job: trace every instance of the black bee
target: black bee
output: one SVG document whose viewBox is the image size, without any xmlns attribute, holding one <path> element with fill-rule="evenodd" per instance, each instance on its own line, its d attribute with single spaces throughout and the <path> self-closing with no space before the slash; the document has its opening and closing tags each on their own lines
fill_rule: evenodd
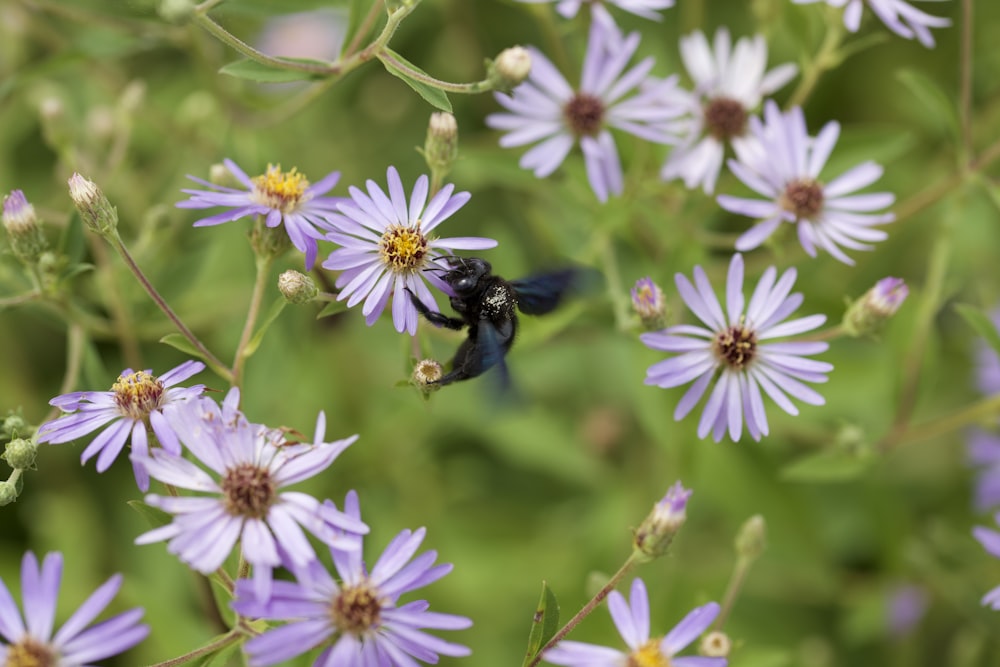
<svg viewBox="0 0 1000 667">
<path fill-rule="evenodd" d="M 420 314 L 435 326 L 458 330 L 468 326 L 468 336 L 459 347 L 452 361 L 452 369 L 435 383 L 442 385 L 475 377 L 494 367 L 500 372 L 501 384 L 505 388 L 510 384 L 504 358 L 514 342 L 518 327 L 517 310 L 529 315 L 543 315 L 556 308 L 566 294 L 581 286 L 587 276 L 593 275 L 589 270 L 571 268 L 512 281 L 493 275 L 490 263 L 480 258 L 449 256 L 444 259 L 449 267 L 442 278 L 456 293 L 450 299 L 451 307 L 461 317 L 450 317 L 430 309 L 413 293 L 408 290 L 412 302 Z"/>
</svg>

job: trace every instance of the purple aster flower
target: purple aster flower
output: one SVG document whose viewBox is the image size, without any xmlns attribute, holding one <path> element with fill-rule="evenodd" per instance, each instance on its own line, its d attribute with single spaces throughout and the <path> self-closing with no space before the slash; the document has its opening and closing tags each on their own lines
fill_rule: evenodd
<svg viewBox="0 0 1000 667">
<path fill-rule="evenodd" d="M 171 523 L 143 534 L 134 541 L 141 545 L 169 539 L 168 550 L 193 568 L 207 575 L 221 566 L 239 539 L 244 559 L 254 567 L 254 583 L 260 596 L 265 599 L 270 589 L 272 569 L 282 564 L 279 547 L 292 565 L 301 566 L 317 557 L 302 528 L 329 544 L 350 548 L 355 543 L 343 533 L 362 533 L 368 530 L 364 523 L 320 502 L 307 494 L 281 490 L 323 472 L 358 436 L 329 443 L 323 442 L 326 418 L 320 412 L 313 444 L 290 444 L 281 431 L 250 423 L 238 410 L 239 390 L 234 388 L 227 395 L 221 407 L 206 396 L 163 411 L 180 440 L 214 475 L 184 458 L 156 450 L 146 464 L 152 477 L 178 488 L 202 493 L 196 496 L 172 496 L 146 495 L 145 502 L 175 516 Z"/>
<path fill-rule="evenodd" d="M 975 376 L 977 389 L 983 394 L 990 395 L 1000 393 L 1000 359 L 994 349 L 983 340 L 976 340 L 975 357 L 976 367 Z M 1000 307 L 993 309 L 989 314 L 994 327 L 1000 330 Z"/>
<path fill-rule="evenodd" d="M 563 640 L 543 655 L 543 659 L 549 663 L 574 667 L 620 667 L 624 665 L 669 665 L 673 667 L 726 667 L 727 659 L 719 657 L 687 656 L 676 656 L 708 628 L 720 611 L 719 604 L 712 602 L 694 609 L 662 638 L 650 638 L 650 617 L 647 591 L 641 579 L 637 578 L 632 583 L 630 604 L 620 592 L 612 591 L 608 597 L 608 608 L 618 630 L 629 649 L 627 653 L 613 648 L 575 641 Z"/>
<path fill-rule="evenodd" d="M 718 379 L 707 401 L 698 426 L 698 436 L 703 439 L 710 431 L 715 441 L 720 441 L 727 428 L 732 441 L 740 440 L 744 418 L 750 435 L 756 440 L 769 433 L 761 389 L 787 413 L 795 415 L 799 412 L 787 395 L 812 405 L 823 405 L 825 399 L 802 382 L 823 383 L 833 365 L 804 357 L 826 351 L 829 345 L 824 342 L 778 342 L 764 344 L 769 340 L 810 331 L 822 325 L 826 319 L 822 314 L 784 321 L 804 301 L 801 293 L 790 294 L 796 277 L 796 269 L 789 269 L 778 278 L 774 266 L 765 271 L 746 306 L 743 292 L 744 266 L 742 255 L 735 254 L 729 266 L 726 291 L 726 313 L 722 309 L 701 266 L 694 268 L 694 285 L 682 274 L 676 274 L 675 279 L 680 295 L 689 308 L 707 327 L 686 324 L 640 335 L 642 342 L 652 349 L 678 353 L 675 357 L 656 363 L 647 370 L 646 384 L 669 388 L 693 382 L 674 412 L 675 421 L 684 418 L 700 400 L 713 380 Z"/>
<path fill-rule="evenodd" d="M 196 227 L 220 224 L 255 215 L 264 216 L 266 227 L 273 228 L 283 223 L 286 233 L 296 249 L 305 254 L 305 269 L 313 268 L 318 250 L 317 239 L 322 239 L 329 226 L 327 219 L 336 209 L 336 205 L 343 198 L 319 196 L 331 190 L 339 179 L 339 172 L 332 172 L 313 185 L 294 168 L 288 172 L 283 172 L 280 166 L 269 165 L 265 174 L 251 178 L 234 162 L 228 158 L 224 160 L 225 166 L 246 189 L 226 187 L 189 175 L 190 179 L 205 186 L 211 190 L 186 189 L 181 192 L 191 195 L 190 199 L 178 202 L 176 207 L 199 209 L 226 206 L 229 210 L 199 220 L 194 223 Z"/>
<path fill-rule="evenodd" d="M 638 279 L 630 291 L 632 305 L 634 310 L 645 327 L 650 330 L 663 328 L 666 320 L 667 306 L 663 290 L 649 276 Z"/>
<path fill-rule="evenodd" d="M 12 667 L 33 665 L 67 667 L 88 667 L 101 660 L 128 650 L 143 640 L 149 633 L 149 627 L 139 622 L 143 614 L 141 607 L 129 610 L 88 628 L 88 624 L 100 614 L 116 595 L 122 583 L 121 574 L 114 575 L 94 592 L 74 613 L 64 625 L 53 634 L 59 586 L 61 582 L 63 560 L 60 552 L 46 554 L 40 568 L 36 556 L 30 551 L 23 556 L 21 572 L 22 601 L 24 610 L 23 619 L 6 584 L 0 579 L 0 657 L 0 664 Z"/>
<path fill-rule="evenodd" d="M 674 7 L 675 0 L 518 0 L 522 2 L 535 4 L 540 3 L 556 2 L 556 11 L 565 18 L 574 18 L 583 4 L 589 4 L 597 16 L 599 12 L 607 12 L 604 8 L 605 4 L 616 6 L 625 11 L 645 18 L 658 21 L 663 20 L 658 10 Z"/>
<path fill-rule="evenodd" d="M 589 182 L 598 199 L 603 202 L 611 195 L 621 195 L 624 186 L 623 174 L 616 145 L 609 128 L 613 127 L 655 143 L 675 143 L 683 123 L 677 120 L 685 111 L 675 102 L 679 95 L 675 77 L 655 82 L 648 75 L 655 61 L 648 57 L 626 72 L 626 66 L 639 46 L 639 33 L 621 36 L 617 28 L 600 21 L 592 21 L 579 90 L 574 90 L 549 60 L 536 49 L 530 47 L 532 66 L 528 80 L 515 88 L 511 96 L 495 94 L 496 100 L 511 113 L 490 114 L 486 120 L 488 126 L 506 132 L 500 140 L 501 147 L 513 147 L 539 142 L 522 156 L 519 165 L 542 179 L 554 172 L 578 141 L 583 153 Z"/>
<path fill-rule="evenodd" d="M 822 1 L 833 7 L 846 7 L 844 14 L 844 25 L 852 32 L 857 32 L 860 27 L 864 4 L 867 4 L 876 15 L 892 32 L 907 39 L 916 39 L 927 48 L 933 48 L 935 43 L 929 28 L 945 27 L 950 26 L 950 19 L 932 16 L 918 9 L 904 0 L 792 0 L 798 4 L 804 4 Z"/>
<path fill-rule="evenodd" d="M 928 603 L 928 593 L 923 587 L 913 584 L 899 584 L 892 590 L 887 602 L 886 618 L 889 634 L 894 637 L 901 638 L 911 633 L 921 621 L 927 611 Z"/>
<path fill-rule="evenodd" d="M 973 536 L 979 541 L 989 554 L 1000 559 L 1000 532 L 983 526 L 975 526 L 973 529 Z M 1000 610 L 1000 586 L 989 591 L 982 599 L 981 602 L 984 606 L 988 606 L 995 610 Z M 995 521 L 1000 522 L 1000 512 L 994 518 Z"/>
<path fill-rule="evenodd" d="M 350 200 L 338 205 L 339 214 L 330 219 L 332 230 L 326 238 L 342 246 L 332 252 L 322 266 L 327 269 L 343 271 L 335 282 L 340 291 L 338 300 L 346 299 L 349 308 L 364 300 L 362 311 L 369 326 L 377 320 L 392 296 L 392 318 L 397 331 L 415 335 L 419 318 L 417 310 L 404 290 L 409 289 L 425 304 L 437 310 L 437 302 L 424 283 L 425 279 L 448 295 L 451 289 L 432 271 L 424 270 L 436 267 L 435 260 L 443 255 L 438 251 L 489 249 L 497 245 L 496 240 L 479 237 L 439 238 L 429 235 L 439 224 L 450 217 L 471 198 L 468 192 L 453 193 L 454 185 L 448 183 L 427 202 L 429 183 L 427 175 L 422 175 L 417 179 L 408 202 L 398 171 L 391 165 L 387 171 L 389 196 L 372 180 L 367 181 L 367 194 L 356 187 L 349 188 Z"/>
<path fill-rule="evenodd" d="M 134 372 L 130 367 L 124 370 L 110 391 L 96 392 L 92 391 L 74 392 L 51 399 L 49 404 L 71 413 L 40 425 L 38 432 L 38 443 L 63 444 L 107 426 L 90 444 L 81 455 L 81 464 L 99 453 L 96 467 L 98 472 L 105 472 L 117 457 L 131 436 L 132 462 L 136 482 L 140 490 L 145 491 L 149 489 L 149 477 L 143 465 L 149 454 L 147 429 L 151 428 L 161 448 L 177 456 L 182 451 L 176 435 L 162 413 L 165 407 L 184 403 L 202 393 L 205 385 L 186 387 L 174 387 L 179 383 L 202 371 L 205 366 L 202 362 L 189 360 L 159 376 L 153 376 L 151 370 Z"/>
<path fill-rule="evenodd" d="M 975 469 L 975 478 L 973 498 L 973 507 L 978 512 L 985 512 L 1000 508 L 1000 437 L 995 433 L 979 428 L 974 428 L 970 432 L 967 444 L 967 458 L 969 465 Z"/>
<path fill-rule="evenodd" d="M 671 152 L 662 169 L 661 176 L 664 180 L 682 178 L 687 188 L 692 189 L 700 185 L 705 193 L 712 193 L 722 166 L 726 143 L 737 144 L 746 133 L 748 119 L 760 104 L 763 97 L 777 91 L 795 76 L 798 68 L 793 64 L 784 64 L 765 72 L 767 64 L 767 43 L 762 35 L 739 39 L 733 47 L 728 30 L 723 27 L 716 30 L 713 50 L 704 34 L 698 30 L 680 40 L 680 51 L 685 67 L 694 83 L 694 92 L 683 92 L 680 101 L 692 119 L 681 144 Z"/>
<path fill-rule="evenodd" d="M 667 492 L 663 498 L 654 505 L 653 509 L 635 531 L 633 543 L 636 549 L 652 559 L 665 554 L 674 537 L 686 520 L 686 509 L 687 503 L 693 491 L 683 487 L 679 480 Z"/>
<path fill-rule="evenodd" d="M 738 238 L 735 249 L 746 251 L 760 246 L 784 221 L 796 225 L 800 243 L 810 256 L 815 257 L 817 245 L 848 265 L 855 264 L 839 247 L 870 251 L 873 247 L 862 242 L 883 241 L 888 234 L 871 226 L 892 222 L 893 213 L 870 213 L 893 204 L 895 196 L 887 192 L 852 194 L 878 180 L 883 172 L 882 166 L 870 161 L 860 164 L 827 183 L 820 181 L 819 176 L 837 140 L 840 129 L 837 122 L 827 123 L 815 138 L 809 138 L 802 109 L 797 107 L 783 114 L 772 100 L 765 107 L 763 123 L 756 117 L 749 122 L 753 139 L 735 145 L 738 160 L 728 160 L 728 167 L 743 183 L 767 199 L 762 200 L 720 195 L 717 202 L 726 210 L 759 219 L 757 224 Z"/>
<path fill-rule="evenodd" d="M 349 667 L 367 665 L 411 667 L 417 665 L 416 660 L 433 664 L 443 655 L 456 657 L 470 655 L 469 649 L 428 634 L 424 630 L 459 630 L 471 627 L 471 621 L 465 617 L 428 611 L 429 605 L 424 600 L 398 604 L 402 595 L 436 581 L 451 571 L 452 564 L 434 565 L 436 551 L 427 551 L 413 558 L 425 535 L 425 528 L 414 531 L 404 530 L 394 538 L 369 572 L 362 559 L 361 536 L 344 536 L 355 542 L 353 551 L 331 548 L 332 559 L 340 580 L 336 580 L 317 560 L 302 568 L 292 568 L 298 581 L 275 581 L 272 595 L 267 600 L 255 595 L 248 581 L 238 580 L 233 608 L 243 616 L 289 622 L 248 641 L 244 646 L 253 667 L 279 664 L 314 648 L 325 647 L 314 663 L 316 667 Z M 361 518 L 357 494 L 351 490 L 344 501 L 346 514 L 360 524 Z"/>
</svg>

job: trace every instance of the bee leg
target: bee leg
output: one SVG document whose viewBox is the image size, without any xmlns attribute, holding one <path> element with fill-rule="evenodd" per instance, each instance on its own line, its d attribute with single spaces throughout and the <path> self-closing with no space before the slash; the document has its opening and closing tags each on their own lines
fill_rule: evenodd
<svg viewBox="0 0 1000 667">
<path fill-rule="evenodd" d="M 419 313 L 433 325 L 439 327 L 444 327 L 455 330 L 461 330 L 466 324 L 463 319 L 449 317 L 439 312 L 431 310 L 408 288 L 404 289 L 408 293 L 412 303 Z"/>
</svg>

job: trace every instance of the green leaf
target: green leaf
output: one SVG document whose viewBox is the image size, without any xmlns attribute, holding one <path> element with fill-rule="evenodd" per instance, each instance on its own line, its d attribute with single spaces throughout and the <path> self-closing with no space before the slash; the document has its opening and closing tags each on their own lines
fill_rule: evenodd
<svg viewBox="0 0 1000 667">
<path fill-rule="evenodd" d="M 555 635 L 559 625 L 559 606 L 556 597 L 545 581 L 543 581 L 542 593 L 536 610 L 533 617 L 530 631 L 526 656 L 523 666 L 526 667 L 548 641 Z"/>
<path fill-rule="evenodd" d="M 287 302 L 283 297 L 273 302 L 268 314 L 255 333 L 247 345 L 243 353 L 245 357 L 250 357 L 258 348 L 267 330 L 270 326 L 278 317 L 283 310 Z"/>
<path fill-rule="evenodd" d="M 168 513 L 137 500 L 131 500 L 126 503 L 139 513 L 149 524 L 153 528 L 159 528 L 172 522 L 173 516 Z"/>
<path fill-rule="evenodd" d="M 897 77 L 900 81 L 927 110 L 927 114 L 920 114 L 921 118 L 931 119 L 944 122 L 952 137 L 957 140 L 960 134 L 958 118 L 950 96 L 940 89 L 937 83 L 918 71 L 912 70 L 904 70 L 897 73 Z"/>
<path fill-rule="evenodd" d="M 869 453 L 861 453 L 844 448 L 837 448 L 806 456 L 783 468 L 781 475 L 782 479 L 798 482 L 837 482 L 846 481 L 857 478 L 867 471 L 873 458 Z"/>
<path fill-rule="evenodd" d="M 975 331 L 978 335 L 982 337 L 993 350 L 1000 356 L 1000 333 L 988 315 L 980 309 L 967 304 L 956 304 L 955 309 Z"/>
<path fill-rule="evenodd" d="M 232 660 L 235 654 L 240 648 L 242 641 L 237 640 L 209 654 L 199 657 L 195 662 L 189 663 L 197 667 L 226 667 L 230 665 L 237 665 L 242 664 L 237 660 Z M 213 637 L 208 643 L 213 643 L 221 641 L 227 638 L 229 633 Z"/>
<path fill-rule="evenodd" d="M 448 112 L 452 111 L 451 103 L 444 91 L 411 77 L 409 73 L 398 68 L 395 63 L 386 61 L 380 54 L 379 58 L 388 72 L 401 79 L 429 103 L 439 109 Z M 408 61 L 393 50 L 386 48 L 383 53 L 389 56 L 400 64 L 412 71 L 430 77 L 425 72 Z"/>
<path fill-rule="evenodd" d="M 58 250 L 68 258 L 70 264 L 77 264 L 83 259 L 86 251 L 86 243 L 82 220 L 78 212 L 74 212 L 71 216 L 58 242 Z"/>
<path fill-rule="evenodd" d="M 203 359 L 203 355 L 186 337 L 179 333 L 171 333 L 161 338 L 159 342 L 169 345 L 191 356 L 199 359 Z"/>
<path fill-rule="evenodd" d="M 265 83 L 278 83 L 317 79 L 323 78 L 323 74 L 290 69 L 282 69 L 247 59 L 242 59 L 228 64 L 222 67 L 218 72 L 239 78 Z M 302 63 L 327 67 L 328 63 L 312 59 L 296 58 L 280 58 L 284 61 Z"/>
<path fill-rule="evenodd" d="M 347 302 L 346 301 L 331 301 L 317 314 L 316 318 L 319 319 L 344 312 L 347 310 Z"/>
</svg>

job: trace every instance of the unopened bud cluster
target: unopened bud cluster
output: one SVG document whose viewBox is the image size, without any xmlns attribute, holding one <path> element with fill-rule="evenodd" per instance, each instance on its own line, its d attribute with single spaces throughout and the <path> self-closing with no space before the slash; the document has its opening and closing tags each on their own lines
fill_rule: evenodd
<svg viewBox="0 0 1000 667">
<path fill-rule="evenodd" d="M 278 288 L 283 297 L 290 303 L 298 305 L 304 304 L 310 302 L 318 295 L 319 290 L 314 281 L 306 275 L 300 272 L 293 270 L 288 270 L 279 275 L 278 282 Z"/>
<path fill-rule="evenodd" d="M 423 153 L 429 169 L 441 178 L 448 173 L 458 154 L 458 127 L 454 116 L 446 112 L 434 112 L 430 118 Z"/>
<path fill-rule="evenodd" d="M 39 257 L 49 246 L 38 223 L 34 207 L 29 203 L 21 190 L 15 190 L 3 199 L 2 221 L 13 253 L 21 262 L 27 265 L 34 265 Z"/>
<path fill-rule="evenodd" d="M 15 438 L 6 444 L 2 457 L 12 469 L 29 469 L 33 467 L 37 450 L 37 444 L 28 439 L 20 438 Z"/>
<path fill-rule="evenodd" d="M 117 211 L 96 184 L 75 172 L 68 181 L 70 196 L 81 216 L 86 227 L 92 231 L 103 236 L 114 234 L 118 223 Z"/>
<path fill-rule="evenodd" d="M 667 552 L 674 537 L 686 520 L 686 504 L 692 493 L 678 481 L 668 491 L 662 500 L 656 503 L 650 513 L 635 532 L 633 542 L 634 551 L 646 560 L 658 558 Z"/>
<path fill-rule="evenodd" d="M 893 316 L 908 296 L 908 288 L 902 278 L 887 277 L 879 281 L 864 295 L 849 306 L 843 321 L 843 328 L 848 335 L 855 337 L 874 334 L 880 331 L 886 320 Z"/>
</svg>

